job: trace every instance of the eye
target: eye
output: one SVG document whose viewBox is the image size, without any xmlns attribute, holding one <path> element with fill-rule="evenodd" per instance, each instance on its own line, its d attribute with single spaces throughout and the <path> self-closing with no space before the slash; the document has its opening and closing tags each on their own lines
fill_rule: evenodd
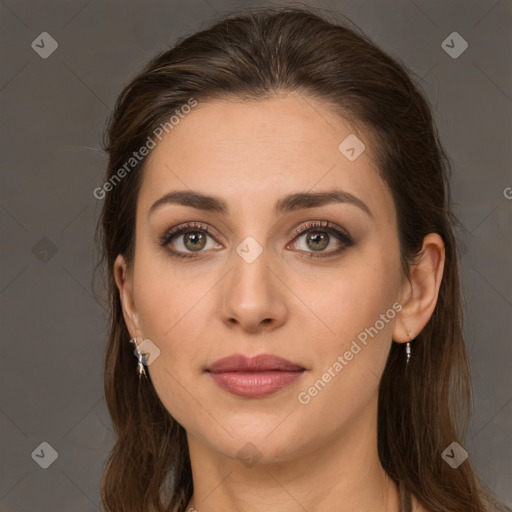
<svg viewBox="0 0 512 512">
<path fill-rule="evenodd" d="M 308 253 L 308 257 L 318 258 L 334 256 L 340 253 L 348 247 L 354 245 L 353 240 L 348 232 L 332 224 L 328 221 L 316 221 L 308 224 L 298 229 L 294 234 L 297 235 L 294 239 L 295 240 L 305 237 L 302 246 L 299 250 Z M 340 246 L 336 249 L 328 251 L 324 251 L 332 242 L 332 237 L 334 237 Z"/>
<path fill-rule="evenodd" d="M 195 253 L 200 252 L 204 249 L 210 249 L 213 247 L 207 247 L 208 237 L 212 237 L 210 230 L 207 226 L 199 223 L 190 223 L 179 226 L 168 231 L 159 239 L 159 245 L 166 247 L 173 244 L 174 249 L 169 249 L 171 255 L 184 258 L 191 257 L 195 257 Z M 222 246 L 218 245 L 214 248 L 221 248 Z"/>
<path fill-rule="evenodd" d="M 317 258 L 334 256 L 354 244 L 353 240 L 347 231 L 332 224 L 328 221 L 314 221 L 294 231 L 294 241 L 302 237 L 306 237 L 299 251 L 306 253 L 308 257 Z M 171 229 L 159 238 L 158 242 L 160 246 L 168 248 L 168 252 L 173 256 L 184 258 L 193 258 L 204 249 L 221 249 L 222 245 L 218 244 L 208 248 L 208 238 L 213 238 L 209 226 L 194 222 L 181 225 Z M 338 242 L 339 248 L 328 251 L 323 250 L 333 243 L 332 237 Z"/>
</svg>

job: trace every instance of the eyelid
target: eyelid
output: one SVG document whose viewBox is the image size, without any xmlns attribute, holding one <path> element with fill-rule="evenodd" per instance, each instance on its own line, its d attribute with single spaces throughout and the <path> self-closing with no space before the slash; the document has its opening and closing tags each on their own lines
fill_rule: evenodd
<svg viewBox="0 0 512 512">
<path fill-rule="evenodd" d="M 300 235 L 305 234 L 308 230 L 312 230 L 313 228 L 329 230 L 333 230 L 341 233 L 339 234 L 344 234 L 348 238 L 352 238 L 348 231 L 341 227 L 327 220 L 320 220 L 318 221 L 310 221 L 306 222 L 295 228 L 291 235 L 294 239 L 295 238 Z"/>
</svg>

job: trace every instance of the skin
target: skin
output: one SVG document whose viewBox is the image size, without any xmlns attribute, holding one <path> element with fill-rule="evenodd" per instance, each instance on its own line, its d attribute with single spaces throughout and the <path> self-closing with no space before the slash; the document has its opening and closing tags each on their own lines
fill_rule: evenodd
<svg viewBox="0 0 512 512">
<path fill-rule="evenodd" d="M 135 266 L 128 268 L 120 255 L 114 268 L 128 331 L 139 343 L 148 338 L 161 352 L 147 368 L 162 404 L 187 431 L 195 491 L 189 505 L 200 512 L 227 511 L 399 511 L 398 490 L 379 464 L 376 433 L 378 384 L 393 340 L 402 344 L 412 339 L 425 327 L 436 305 L 444 264 L 444 245 L 437 233 L 424 237 L 423 256 L 411 272 L 411 282 L 403 276 L 400 266 L 396 213 L 391 194 L 377 173 L 371 157 L 371 140 L 363 133 L 356 132 L 367 148 L 355 161 L 349 161 L 338 149 L 339 143 L 355 130 L 320 102 L 294 93 L 261 101 L 217 100 L 201 103 L 164 137 L 148 157 L 137 206 Z M 307 368 L 295 383 L 266 398 L 251 399 L 235 396 L 219 388 L 203 370 L 218 359 L 234 353 L 252 355 L 270 352 Z M 403 307 L 306 406 L 296 398 L 326 372 L 364 329 L 373 325 L 396 301 Z M 349 231 L 355 244 L 333 257 L 310 259 L 316 245 L 306 244 L 307 234 L 292 237 L 293 229 L 323 219 Z M 350 203 L 335 203 L 274 216 L 273 204 L 285 194 L 341 188 L 365 202 L 374 217 Z M 199 222 L 212 228 L 206 247 L 195 253 L 184 245 L 184 235 L 177 236 L 167 248 L 197 255 L 192 259 L 172 257 L 156 240 L 170 228 L 191 221 Z M 186 205 L 166 204 L 148 216 L 149 207 L 164 194 L 179 190 L 193 190 L 225 199 L 230 209 L 229 215 L 200 211 Z M 247 236 L 252 236 L 262 248 L 261 256 L 249 264 L 235 250 Z M 236 454 L 250 441 L 261 458 L 249 468 Z M 324 252 L 334 251 L 344 243 L 331 236 Z M 422 510 L 414 499 L 414 511 Z"/>
</svg>

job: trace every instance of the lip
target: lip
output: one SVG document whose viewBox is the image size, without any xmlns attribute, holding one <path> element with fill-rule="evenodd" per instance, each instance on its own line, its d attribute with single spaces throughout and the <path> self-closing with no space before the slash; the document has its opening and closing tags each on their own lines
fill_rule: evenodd
<svg viewBox="0 0 512 512">
<path fill-rule="evenodd" d="M 277 371 L 296 371 L 306 369 L 301 366 L 280 357 L 270 354 L 262 354 L 251 357 L 240 354 L 234 354 L 220 359 L 213 363 L 207 370 L 212 373 L 229 372 L 254 372 Z"/>
<path fill-rule="evenodd" d="M 220 359 L 211 365 L 206 371 L 220 388 L 235 395 L 250 398 L 259 398 L 273 394 L 296 381 L 304 373 L 305 368 L 280 357 L 269 354 L 263 354 L 252 357 L 245 356 L 241 354 L 236 354 Z"/>
</svg>

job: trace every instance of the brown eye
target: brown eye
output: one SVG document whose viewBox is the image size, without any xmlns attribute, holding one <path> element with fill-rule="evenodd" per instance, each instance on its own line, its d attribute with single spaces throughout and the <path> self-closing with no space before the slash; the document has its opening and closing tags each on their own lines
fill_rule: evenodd
<svg viewBox="0 0 512 512">
<path fill-rule="evenodd" d="M 220 245 L 210 244 L 213 246 L 208 248 L 208 239 L 214 240 L 207 226 L 197 223 L 193 223 L 176 227 L 166 232 L 163 236 L 159 238 L 159 245 L 166 248 L 171 255 L 185 258 L 190 257 L 195 257 L 197 253 L 206 252 L 207 249 L 212 248 L 218 249 L 223 247 Z"/>
<path fill-rule="evenodd" d="M 204 248 L 206 244 L 206 237 L 204 233 L 200 232 L 187 232 L 183 237 L 183 244 L 188 250 L 193 251 L 198 251 Z"/>
<path fill-rule="evenodd" d="M 353 246 L 354 242 L 350 235 L 344 230 L 333 225 L 329 221 L 319 222 L 318 221 L 308 224 L 305 229 L 298 229 L 295 233 L 294 243 L 291 245 L 296 245 L 299 251 L 305 253 L 306 256 L 314 258 L 327 257 L 337 255 L 349 247 Z M 333 243 L 338 244 L 331 250 L 324 250 Z M 297 243 L 303 239 L 302 243 Z"/>
<path fill-rule="evenodd" d="M 330 236 L 326 233 L 318 232 L 309 232 L 306 237 L 306 243 L 308 247 L 315 251 L 320 251 L 324 249 L 328 246 L 330 240 Z"/>
</svg>

